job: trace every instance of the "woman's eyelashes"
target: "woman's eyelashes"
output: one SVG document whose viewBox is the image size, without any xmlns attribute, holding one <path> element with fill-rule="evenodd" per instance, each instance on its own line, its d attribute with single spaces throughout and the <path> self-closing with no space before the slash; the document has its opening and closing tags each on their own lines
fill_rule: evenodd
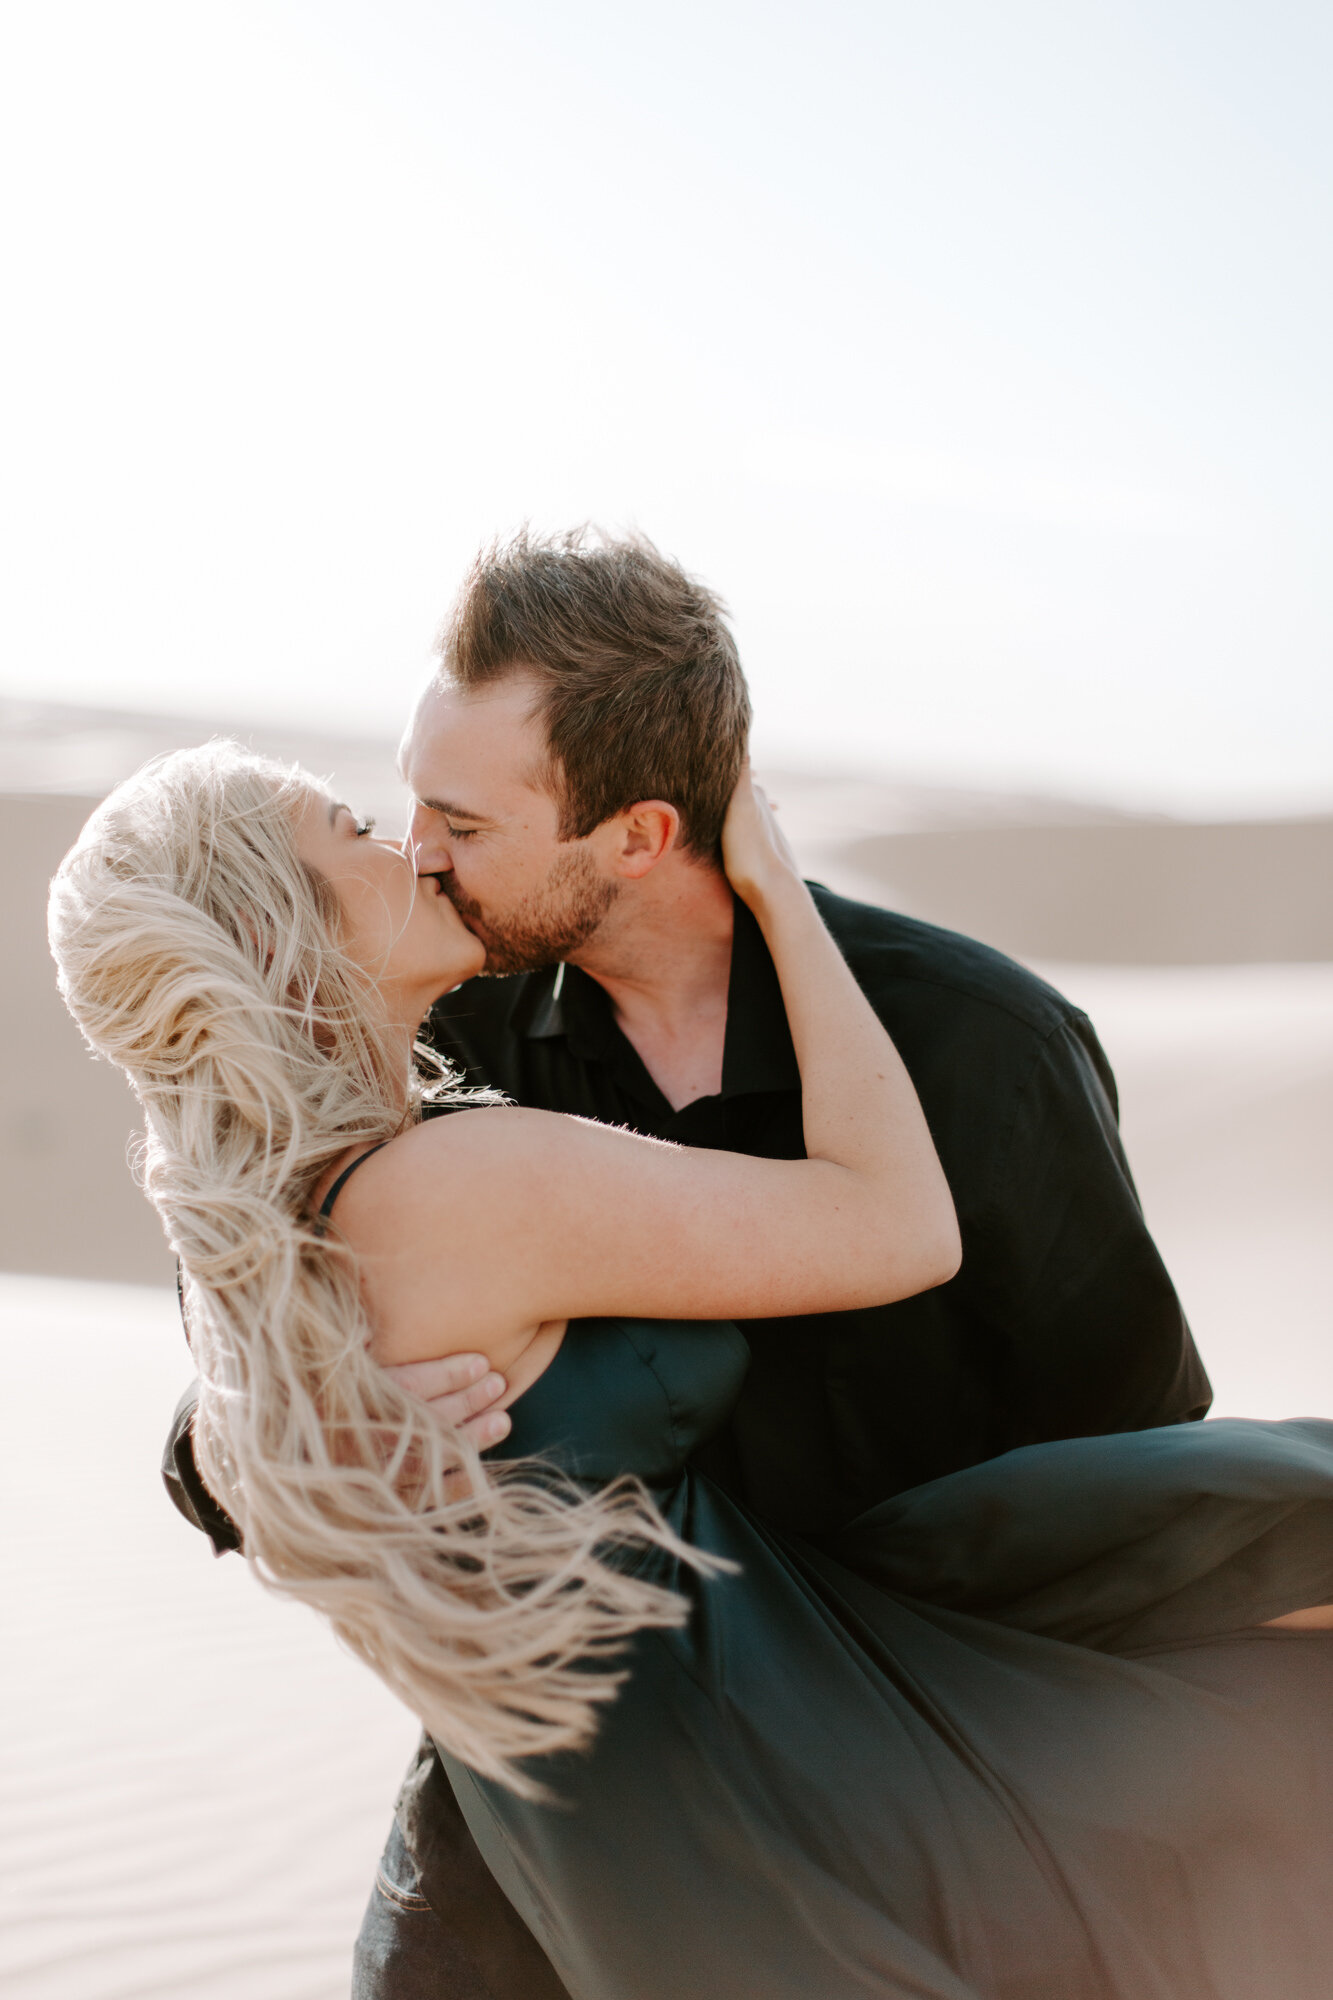
<svg viewBox="0 0 1333 2000">
<path fill-rule="evenodd" d="M 367 836 L 373 832 L 376 822 L 374 816 L 368 816 L 355 824 L 355 833 L 358 838 Z"/>
</svg>

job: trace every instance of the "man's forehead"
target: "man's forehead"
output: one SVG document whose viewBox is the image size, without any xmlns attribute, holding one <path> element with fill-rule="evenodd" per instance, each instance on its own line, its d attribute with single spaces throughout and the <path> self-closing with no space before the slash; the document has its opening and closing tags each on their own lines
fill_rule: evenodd
<svg viewBox="0 0 1333 2000">
<path fill-rule="evenodd" d="M 482 794 L 539 789 L 538 772 L 544 761 L 544 729 L 534 711 L 534 688 L 529 680 L 515 676 L 493 686 L 474 691 L 434 682 L 422 695 L 399 749 L 400 772 L 418 796 L 462 806 L 465 797 L 478 804 Z"/>
<path fill-rule="evenodd" d="M 433 680 L 422 693 L 410 723 L 405 741 L 423 745 L 459 734 L 503 740 L 508 735 L 521 736 L 538 727 L 539 688 L 527 674 L 515 674 L 476 689 L 463 687 L 449 680 Z"/>
</svg>

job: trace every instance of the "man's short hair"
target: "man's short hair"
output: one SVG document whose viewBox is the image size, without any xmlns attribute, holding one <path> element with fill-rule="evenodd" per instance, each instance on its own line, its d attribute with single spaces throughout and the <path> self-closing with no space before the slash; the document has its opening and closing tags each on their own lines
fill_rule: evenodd
<svg viewBox="0 0 1333 2000">
<path fill-rule="evenodd" d="M 747 687 L 721 599 L 640 535 L 615 539 L 583 527 L 543 539 L 526 531 L 484 549 L 470 570 L 439 640 L 441 679 L 466 690 L 480 689 L 518 672 L 530 673 L 540 688 L 538 711 L 545 725 L 550 763 L 542 778 L 560 805 L 560 839 L 576 840 L 639 800 L 661 798 L 680 811 L 683 844 L 698 855 L 715 856 L 728 803 L 745 757 L 751 714 Z"/>
</svg>

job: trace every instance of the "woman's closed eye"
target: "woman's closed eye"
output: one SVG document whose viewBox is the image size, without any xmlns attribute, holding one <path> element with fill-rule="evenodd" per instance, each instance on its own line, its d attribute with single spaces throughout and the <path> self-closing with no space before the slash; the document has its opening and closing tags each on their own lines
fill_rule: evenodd
<svg viewBox="0 0 1333 2000">
<path fill-rule="evenodd" d="M 358 838 L 367 836 L 373 832 L 376 822 L 374 816 L 368 816 L 362 820 L 357 822 L 355 828 L 355 833 Z"/>
</svg>

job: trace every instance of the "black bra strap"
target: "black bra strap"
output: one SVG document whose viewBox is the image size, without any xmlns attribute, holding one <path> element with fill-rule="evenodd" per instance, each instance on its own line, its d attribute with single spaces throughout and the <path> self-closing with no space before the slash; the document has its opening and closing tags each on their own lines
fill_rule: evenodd
<svg viewBox="0 0 1333 2000">
<path fill-rule="evenodd" d="M 352 1174 L 370 1158 L 390 1142 L 384 1141 L 371 1147 L 357 1158 L 337 1176 L 319 1208 L 317 1225 L 318 1233 L 323 1234 L 322 1228 L 318 1228 L 330 1215 L 334 1204 L 343 1187 Z"/>
</svg>

